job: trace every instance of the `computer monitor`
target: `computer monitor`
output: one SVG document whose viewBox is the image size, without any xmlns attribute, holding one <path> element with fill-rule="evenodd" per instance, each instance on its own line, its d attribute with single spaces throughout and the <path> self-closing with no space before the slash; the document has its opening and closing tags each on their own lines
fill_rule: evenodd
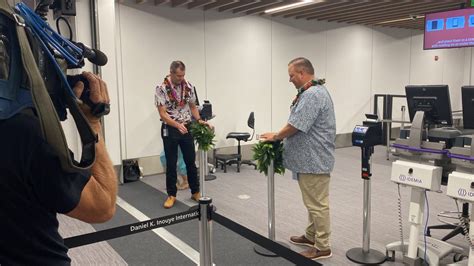
<svg viewBox="0 0 474 266">
<path fill-rule="evenodd" d="M 425 114 L 424 119 L 426 124 L 431 125 L 436 125 L 451 126 L 453 123 L 449 91 L 448 85 L 409 85 L 405 87 L 410 119 L 412 122 L 417 111 L 424 111 Z"/>
<path fill-rule="evenodd" d="M 463 86 L 462 89 L 462 98 L 463 118 L 464 128 L 467 129 L 474 129 L 474 86 Z"/>
</svg>

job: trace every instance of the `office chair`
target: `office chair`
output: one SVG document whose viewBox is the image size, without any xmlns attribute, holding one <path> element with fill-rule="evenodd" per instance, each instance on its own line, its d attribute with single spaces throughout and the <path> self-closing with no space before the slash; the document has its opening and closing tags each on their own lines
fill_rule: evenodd
<svg viewBox="0 0 474 266">
<path fill-rule="evenodd" d="M 443 229 L 446 230 L 452 230 L 440 240 L 445 241 L 450 239 L 459 234 L 465 235 L 465 233 L 462 226 L 459 222 L 459 213 L 456 211 L 443 211 L 437 214 L 438 220 L 442 222 L 442 224 L 428 226 L 426 230 L 425 235 L 431 237 L 431 230 Z M 462 206 L 461 216 L 465 219 L 470 219 L 469 210 L 469 203 L 463 203 Z M 441 185 L 446 186 L 448 178 L 447 175 L 443 175 L 442 178 Z"/>
<path fill-rule="evenodd" d="M 444 224 L 428 226 L 426 233 L 427 236 L 431 236 L 431 230 L 436 229 L 446 229 L 451 231 L 440 240 L 446 241 L 459 234 L 465 235 L 464 229 L 460 223 L 459 224 L 458 212 L 452 211 L 443 211 L 438 214 L 439 220 Z M 462 203 L 462 209 L 461 216 L 469 220 L 469 203 Z M 451 222 L 447 221 L 448 219 L 457 221 L 455 222 Z M 442 220 L 444 218 L 447 220 Z"/>
<path fill-rule="evenodd" d="M 245 141 L 246 142 L 252 140 L 255 132 L 254 125 L 255 123 L 254 112 L 251 112 L 248 119 L 247 123 L 249 128 L 250 127 L 253 131 L 251 136 L 249 132 L 231 132 L 227 134 L 226 139 L 235 139 L 238 141 L 237 154 L 214 154 L 216 168 L 218 168 L 219 164 L 221 165 L 221 169 L 223 169 L 226 174 L 226 166 L 234 163 L 237 164 L 237 172 L 240 172 L 240 168 L 241 164 L 246 164 L 254 166 L 256 170 L 256 164 L 250 160 L 242 160 L 241 150 L 241 146 L 240 141 Z"/>
</svg>

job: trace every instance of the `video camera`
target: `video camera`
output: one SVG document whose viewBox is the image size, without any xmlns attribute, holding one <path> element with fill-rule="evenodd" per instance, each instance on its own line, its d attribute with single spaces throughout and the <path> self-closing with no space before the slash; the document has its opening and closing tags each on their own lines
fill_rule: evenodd
<svg viewBox="0 0 474 266">
<path fill-rule="evenodd" d="M 79 81 L 84 82 L 84 92 L 78 99 L 89 106 L 93 115 L 99 117 L 106 115 L 110 112 L 110 105 L 106 103 L 94 103 L 89 99 L 90 91 L 88 81 L 81 75 L 76 75 L 72 76 L 66 74 L 67 69 L 75 69 L 84 67 L 84 59 L 87 58 L 90 62 L 99 66 L 104 66 L 107 62 L 107 55 L 96 49 L 92 49 L 81 43 L 72 41 L 72 31 L 68 21 L 63 16 L 76 16 L 76 0 L 41 0 L 36 7 L 35 14 L 45 22 L 49 9 L 53 9 L 58 35 L 48 33 L 47 24 L 36 21 L 32 14 L 28 14 L 28 10 L 19 8 L 20 13 L 31 16 L 32 23 L 38 23 L 41 28 L 39 30 L 50 34 L 60 42 L 67 44 L 61 49 L 57 49 L 56 45 L 49 45 L 53 47 L 45 47 L 38 42 L 42 39 L 50 37 L 40 33 L 35 34 L 37 38 L 30 38 L 30 42 L 33 43 L 32 48 L 36 47 L 33 52 L 35 56 L 38 66 L 61 122 L 67 119 L 67 115 L 66 109 L 68 106 L 65 100 L 65 93 Z M 64 21 L 70 30 L 70 36 L 69 41 L 60 35 L 59 21 Z M 54 60 L 46 58 L 48 48 L 54 56 Z M 72 57 L 76 60 L 66 60 L 67 57 Z M 62 74 L 66 76 L 66 80 L 61 79 Z M 60 68 L 55 67 L 56 63 Z"/>
<path fill-rule="evenodd" d="M 101 67 L 107 63 L 107 56 L 98 50 L 89 48 L 81 43 L 72 41 L 72 31 L 68 21 L 60 15 L 75 15 L 75 0 L 41 0 L 34 11 L 22 2 L 16 4 L 13 10 L 7 0 L 0 0 L 0 120 L 8 119 L 21 112 L 38 117 L 44 139 L 58 152 L 62 168 L 68 172 L 87 170 L 92 166 L 95 160 L 95 147 L 98 137 L 89 124 L 80 107 L 82 103 L 89 105 L 93 115 L 100 117 L 109 113 L 110 108 L 108 103 L 92 103 L 89 98 L 90 91 L 87 80 L 81 75 L 67 76 L 67 70 L 84 67 L 84 58 Z M 80 163 L 75 161 L 70 151 L 60 121 L 66 120 L 67 112 L 67 108 L 74 119 L 81 140 L 82 150 Z M 54 9 L 57 20 L 58 33 L 51 29 L 46 18 L 49 9 Z M 64 21 L 70 30 L 70 40 L 62 37 L 58 27 L 60 19 Z M 78 99 L 71 88 L 75 85 L 77 81 L 82 81 L 84 85 L 84 92 Z"/>
</svg>

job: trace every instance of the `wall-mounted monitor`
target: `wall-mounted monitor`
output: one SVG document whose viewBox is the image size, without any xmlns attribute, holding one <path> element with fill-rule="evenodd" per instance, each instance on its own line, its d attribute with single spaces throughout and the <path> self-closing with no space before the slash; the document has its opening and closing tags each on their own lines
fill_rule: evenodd
<svg viewBox="0 0 474 266">
<path fill-rule="evenodd" d="M 454 48 L 474 46 L 474 8 L 466 8 L 455 10 L 426 14 L 425 17 L 424 45 L 424 49 L 435 49 Z"/>
</svg>

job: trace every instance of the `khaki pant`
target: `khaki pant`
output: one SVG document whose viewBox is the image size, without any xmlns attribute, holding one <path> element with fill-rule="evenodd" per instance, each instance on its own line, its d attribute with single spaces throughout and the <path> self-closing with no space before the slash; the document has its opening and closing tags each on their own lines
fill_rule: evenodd
<svg viewBox="0 0 474 266">
<path fill-rule="evenodd" d="M 298 181 L 302 195 L 303 201 L 308 211 L 308 217 L 309 223 L 306 229 L 306 238 L 315 242 L 315 247 L 322 251 L 330 249 L 329 237 L 331 233 L 330 224 L 329 193 L 329 186 L 330 174 L 299 174 Z"/>
</svg>

